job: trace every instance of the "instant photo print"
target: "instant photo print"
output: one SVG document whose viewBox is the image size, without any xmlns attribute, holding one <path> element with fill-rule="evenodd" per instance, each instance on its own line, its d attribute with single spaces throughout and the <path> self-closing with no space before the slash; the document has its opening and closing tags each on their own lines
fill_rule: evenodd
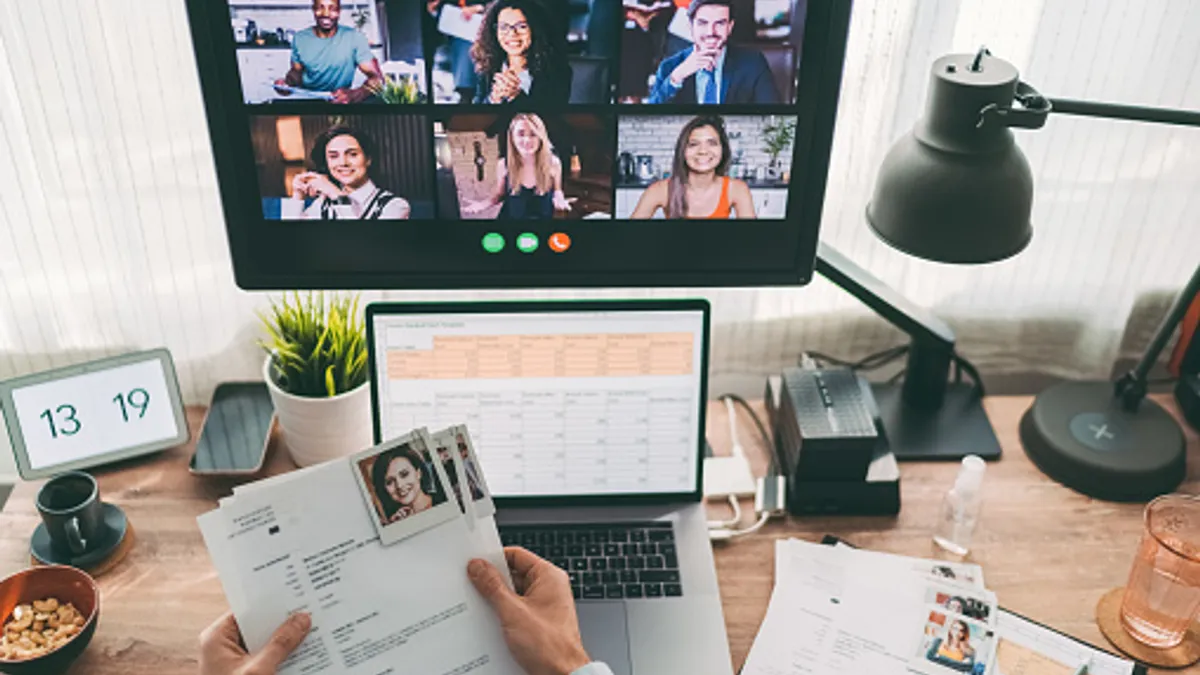
<svg viewBox="0 0 1200 675">
<path fill-rule="evenodd" d="M 495 506 L 468 432 L 466 425 L 456 425 L 433 433 L 430 445 L 434 448 L 443 467 L 450 476 L 451 491 L 459 502 L 460 509 L 475 519 L 486 518 L 495 514 Z M 471 499 L 469 503 L 462 503 L 463 495 L 470 495 Z M 455 472 L 450 473 L 449 461 Z"/>
<path fill-rule="evenodd" d="M 355 477 L 382 544 L 387 546 L 461 516 L 461 512 L 451 496 L 450 481 L 441 463 L 435 459 L 422 430 L 416 430 L 400 437 L 351 456 Z"/>
<path fill-rule="evenodd" d="M 928 613 L 918 651 L 909 662 L 909 669 L 927 675 L 984 675 L 988 673 L 995 655 L 996 639 L 994 629 L 988 625 L 963 616 L 935 610 Z"/>
</svg>

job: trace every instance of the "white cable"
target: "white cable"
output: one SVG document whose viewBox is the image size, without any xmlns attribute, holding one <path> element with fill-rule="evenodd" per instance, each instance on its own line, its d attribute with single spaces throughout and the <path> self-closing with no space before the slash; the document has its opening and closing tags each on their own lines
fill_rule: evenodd
<svg viewBox="0 0 1200 675">
<path fill-rule="evenodd" d="M 769 513 L 762 513 L 755 524 L 743 530 L 731 530 L 727 529 L 715 530 L 710 530 L 709 535 L 711 541 L 725 541 L 737 537 L 748 535 L 758 531 L 769 521 L 771 517 Z"/>
<path fill-rule="evenodd" d="M 707 525 L 709 529 L 726 529 L 736 527 L 740 524 L 742 517 L 741 507 L 737 497 L 733 495 L 728 495 L 728 501 L 733 511 L 733 517 L 727 520 L 715 521 L 708 521 Z"/>
<path fill-rule="evenodd" d="M 732 399 L 726 396 L 721 398 L 725 404 L 727 411 L 727 416 L 729 423 L 731 443 L 732 445 L 732 454 L 737 457 L 745 458 L 745 453 L 738 436 L 736 411 Z"/>
</svg>

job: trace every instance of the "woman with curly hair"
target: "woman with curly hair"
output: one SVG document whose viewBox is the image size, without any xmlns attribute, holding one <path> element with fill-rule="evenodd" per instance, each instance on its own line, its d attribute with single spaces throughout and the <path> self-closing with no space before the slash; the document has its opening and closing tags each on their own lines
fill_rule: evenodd
<svg viewBox="0 0 1200 675">
<path fill-rule="evenodd" d="M 497 0 L 486 11 L 479 35 L 471 50 L 478 78 L 474 103 L 500 104 L 521 101 L 536 103 L 566 103 L 570 94 L 572 74 L 561 39 L 551 28 L 545 8 L 536 0 Z"/>
</svg>

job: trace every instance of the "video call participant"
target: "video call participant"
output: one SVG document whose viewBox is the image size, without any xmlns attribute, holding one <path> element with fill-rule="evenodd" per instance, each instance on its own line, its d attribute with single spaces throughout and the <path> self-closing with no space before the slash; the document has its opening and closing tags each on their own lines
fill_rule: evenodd
<svg viewBox="0 0 1200 675">
<path fill-rule="evenodd" d="M 967 624 L 961 620 L 954 620 L 948 629 L 945 640 L 938 639 L 930 647 L 926 655 L 927 660 L 959 669 L 958 666 L 967 665 L 973 665 L 975 661 L 976 649 L 970 642 L 970 633 Z"/>
<path fill-rule="evenodd" d="M 652 104 L 676 103 L 683 104 L 728 104 L 747 103 L 772 104 L 782 102 L 766 60 L 760 52 L 728 44 L 734 25 L 731 0 L 692 0 L 687 10 L 693 41 L 692 45 L 664 59 L 658 68 L 648 102 Z"/>
<path fill-rule="evenodd" d="M 377 187 L 370 178 L 369 173 L 375 151 L 373 142 L 365 133 L 341 125 L 327 130 L 317 137 L 309 157 L 318 171 L 298 174 L 292 181 L 292 200 L 312 199 L 312 203 L 303 211 L 304 218 L 326 220 L 399 220 L 408 218 L 411 210 L 408 202 L 390 191 Z"/>
<path fill-rule="evenodd" d="M 700 116 L 689 121 L 683 128 L 676 142 L 670 177 L 651 184 L 641 196 L 630 218 L 635 219 L 650 219 L 661 209 L 667 219 L 730 219 L 735 212 L 738 219 L 756 219 L 752 196 L 748 185 L 744 181 L 730 178 L 726 173 L 732 154 L 723 119 L 717 116 Z"/>
<path fill-rule="evenodd" d="M 276 80 L 277 90 L 281 95 L 290 95 L 289 90 L 278 88 L 283 85 L 307 90 L 332 93 L 332 102 L 342 104 L 363 102 L 383 85 L 383 75 L 377 59 L 370 50 L 366 37 L 355 29 L 338 23 L 341 12 L 341 0 L 313 0 L 314 26 L 296 33 L 292 45 L 291 66 L 285 77 Z M 366 74 L 367 80 L 361 87 L 351 88 L 357 70 Z"/>
<path fill-rule="evenodd" d="M 472 560 L 466 569 L 469 579 L 499 618 L 507 646 L 518 665 L 530 675 L 612 675 L 611 670 L 602 663 L 592 662 L 582 644 L 576 611 L 567 573 L 523 548 L 507 546 L 504 553 L 516 590 L 510 590 L 494 567 L 483 560 Z M 281 625 L 261 651 L 252 655 L 245 650 L 237 623 L 232 614 L 226 614 L 207 628 L 200 636 L 200 675 L 264 675 L 275 672 L 281 663 L 302 643 L 311 627 L 311 616 L 305 613 L 296 613 Z"/>
<path fill-rule="evenodd" d="M 435 504 L 430 490 L 426 488 L 426 466 L 419 453 L 407 446 L 401 446 L 381 453 L 373 462 L 371 471 L 372 485 L 376 496 L 384 510 L 384 516 L 389 523 L 394 522 L 429 509 Z"/>
<path fill-rule="evenodd" d="M 570 211 L 573 199 L 565 198 L 562 187 L 562 162 L 554 153 L 544 122 L 536 114 L 520 113 L 513 117 L 507 132 L 507 154 L 497 161 L 497 182 L 493 193 L 486 199 L 466 202 L 462 212 L 467 215 L 477 214 L 499 203 L 502 207 L 497 220 L 535 220 L 552 218 L 556 211 Z"/>
<path fill-rule="evenodd" d="M 516 101 L 532 103 L 566 103 L 570 95 L 572 72 L 559 36 L 550 29 L 551 23 L 544 7 L 535 0 L 496 0 L 486 11 L 480 33 L 470 52 L 478 76 L 475 103 L 503 104 Z"/>
</svg>

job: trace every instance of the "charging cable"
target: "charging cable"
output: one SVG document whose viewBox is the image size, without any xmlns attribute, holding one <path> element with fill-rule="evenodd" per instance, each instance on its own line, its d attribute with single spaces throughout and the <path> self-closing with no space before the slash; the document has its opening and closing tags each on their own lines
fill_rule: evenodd
<svg viewBox="0 0 1200 675">
<path fill-rule="evenodd" d="M 742 518 L 742 511 L 736 495 L 728 495 L 728 500 L 733 511 L 733 516 L 730 520 L 708 522 L 710 542 L 726 541 L 758 532 L 771 518 L 786 514 L 786 482 L 784 477 L 776 474 L 773 461 L 772 468 L 767 471 L 769 475 L 755 480 L 755 513 L 758 519 L 747 528 L 739 528 Z M 730 436 L 733 456 L 748 464 L 739 438 L 735 402 L 742 404 L 753 417 L 761 432 L 764 430 L 756 414 L 744 400 L 734 395 L 725 395 L 720 398 L 725 403 L 730 429 Z M 771 450 L 768 437 L 763 432 L 763 441 L 768 444 L 767 449 Z"/>
</svg>

